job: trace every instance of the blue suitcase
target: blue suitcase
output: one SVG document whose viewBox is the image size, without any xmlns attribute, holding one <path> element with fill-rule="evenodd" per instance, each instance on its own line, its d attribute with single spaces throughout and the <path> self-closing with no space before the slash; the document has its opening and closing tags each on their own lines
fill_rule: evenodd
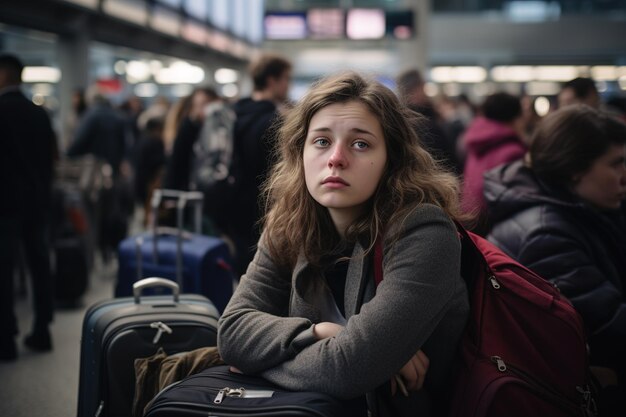
<svg viewBox="0 0 626 417">
<path fill-rule="evenodd" d="M 190 233 L 182 229 L 184 211 L 188 201 L 196 205 L 196 229 L 200 228 L 202 194 L 197 192 L 182 192 L 170 190 L 156 190 L 152 201 L 153 219 L 156 219 L 156 211 L 163 199 L 172 199 L 177 203 L 178 228 L 159 227 L 154 221 L 152 231 L 124 239 L 120 244 L 118 250 L 118 274 L 115 292 L 116 297 L 131 296 L 133 283 L 147 276 L 157 276 L 170 279 L 177 282 L 182 292 L 200 294 L 210 299 L 221 313 L 233 294 L 234 278 L 230 251 L 225 241 L 216 237 L 205 236 L 197 233 Z M 164 293 L 153 290 L 147 294 L 158 295 Z"/>
<path fill-rule="evenodd" d="M 81 343 L 78 406 L 78 417 L 100 417 L 131 416 L 135 385 L 134 359 L 153 356 L 161 347 L 167 355 L 216 345 L 218 312 L 215 307 L 206 297 L 195 294 L 180 294 L 177 284 L 170 280 L 158 278 L 148 278 L 134 284 L 134 297 L 115 298 L 98 302 L 89 307 L 83 319 Z M 164 286 L 171 289 L 172 296 L 143 296 L 147 289 Z"/>
</svg>

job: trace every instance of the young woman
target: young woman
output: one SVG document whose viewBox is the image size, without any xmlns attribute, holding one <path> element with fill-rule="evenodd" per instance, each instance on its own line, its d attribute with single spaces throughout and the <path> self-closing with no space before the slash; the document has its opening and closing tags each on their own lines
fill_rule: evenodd
<svg viewBox="0 0 626 417">
<path fill-rule="evenodd" d="M 441 170 L 421 146 L 412 123 L 415 115 L 400 104 L 393 92 L 379 83 L 351 72 L 326 78 L 317 83 L 286 117 L 278 134 L 278 162 L 266 184 L 267 210 L 263 232 L 255 256 L 219 322 L 218 347 L 224 360 L 245 373 L 259 374 L 281 386 L 295 390 L 315 390 L 360 403 L 365 414 L 365 394 L 371 415 L 400 415 L 395 407 L 404 406 L 414 415 L 431 415 L 441 403 L 431 400 L 446 390 L 456 350 L 468 315 L 467 289 L 460 275 L 460 243 L 453 220 L 457 212 L 457 190 L 454 178 Z M 376 288 L 373 258 L 376 242 L 381 242 L 383 255 L 383 282 Z M 406 386 L 406 396 L 399 393 Z"/>
<path fill-rule="evenodd" d="M 622 387 L 626 387 L 626 228 L 623 203 L 626 196 L 626 125 L 607 114 L 583 105 L 575 105 L 558 110 L 541 121 L 532 139 L 529 152 L 529 162 L 520 161 L 497 168 L 485 176 L 485 191 L 494 225 L 489 238 L 510 255 L 555 284 L 580 313 L 589 331 L 591 364 L 611 368 L 617 371 Z"/>
</svg>

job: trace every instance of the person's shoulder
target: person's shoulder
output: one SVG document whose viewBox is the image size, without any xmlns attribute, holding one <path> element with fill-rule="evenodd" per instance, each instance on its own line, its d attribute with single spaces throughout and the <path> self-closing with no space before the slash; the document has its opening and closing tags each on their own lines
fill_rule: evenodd
<svg viewBox="0 0 626 417">
<path fill-rule="evenodd" d="M 272 113 L 276 111 L 276 105 L 272 101 L 266 100 L 254 100 L 251 98 L 243 98 L 236 103 L 233 107 L 238 116 L 248 114 L 255 114 L 255 115 Z"/>
<path fill-rule="evenodd" d="M 452 224 L 452 221 L 442 208 L 434 204 L 428 203 L 423 203 L 416 206 L 412 212 L 408 219 L 419 222 L 442 221 Z"/>
<path fill-rule="evenodd" d="M 401 223 L 397 225 L 397 226 L 406 231 L 411 230 L 423 230 L 430 226 L 438 226 L 437 229 L 446 230 L 456 233 L 456 228 L 453 221 L 445 211 L 440 207 L 436 205 L 428 203 L 422 203 L 415 206 L 415 207 Z"/>
</svg>

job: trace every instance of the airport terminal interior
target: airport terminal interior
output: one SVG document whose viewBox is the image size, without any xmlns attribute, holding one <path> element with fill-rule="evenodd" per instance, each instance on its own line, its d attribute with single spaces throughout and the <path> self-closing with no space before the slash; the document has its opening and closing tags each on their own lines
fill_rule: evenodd
<svg viewBox="0 0 626 417">
<path fill-rule="evenodd" d="M 423 77 L 425 94 L 436 103 L 480 103 L 489 95 L 500 91 L 523 97 L 537 118 L 554 111 L 562 84 L 577 77 L 593 78 L 602 102 L 626 119 L 626 0 L 146 0 L 21 0 L 0 2 L 0 53 L 16 54 L 24 63 L 22 91 L 36 104 L 43 107 L 50 117 L 57 139 L 59 155 L 56 182 L 83 189 L 84 206 L 93 207 L 100 203 L 84 192 L 90 179 L 66 155 L 76 128 L 75 92 L 97 87 L 117 107 L 129 106 L 134 99 L 144 109 L 157 109 L 159 104 L 170 106 L 192 93 L 196 87 L 210 86 L 229 103 L 251 94 L 253 84 L 247 72 L 248 64 L 264 52 L 280 53 L 293 63 L 288 100 L 296 103 L 318 77 L 349 68 L 370 74 L 394 91 L 396 76 L 407 69 L 418 69 Z M 19 321 L 18 360 L 0 363 L 0 415 L 15 417 L 42 415 L 64 417 L 77 415 L 81 327 L 86 309 L 95 302 L 113 297 L 118 269 L 116 250 L 101 251 L 93 236 L 86 236 L 88 277 L 85 291 L 71 303 L 58 302 L 51 327 L 53 351 L 38 353 L 25 348 L 22 341 L 32 324 L 33 314 L 28 268 L 21 263 L 15 274 L 16 312 Z M 127 236 L 146 231 L 145 208 L 136 202 L 129 215 Z M 2 196 L 3 205 L 11 203 L 11 196 Z"/>
</svg>

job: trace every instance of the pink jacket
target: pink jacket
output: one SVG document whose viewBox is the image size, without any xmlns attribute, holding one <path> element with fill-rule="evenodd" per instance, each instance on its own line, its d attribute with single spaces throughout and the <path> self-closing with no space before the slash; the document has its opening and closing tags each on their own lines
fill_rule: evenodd
<svg viewBox="0 0 626 417">
<path fill-rule="evenodd" d="M 481 117 L 477 117 L 468 128 L 462 139 L 464 142 L 467 154 L 464 173 L 461 201 L 463 211 L 467 213 L 480 213 L 485 211 L 485 201 L 483 195 L 483 174 L 496 166 L 522 158 L 527 150 L 526 146 L 516 132 L 509 126 L 500 122 Z"/>
</svg>

